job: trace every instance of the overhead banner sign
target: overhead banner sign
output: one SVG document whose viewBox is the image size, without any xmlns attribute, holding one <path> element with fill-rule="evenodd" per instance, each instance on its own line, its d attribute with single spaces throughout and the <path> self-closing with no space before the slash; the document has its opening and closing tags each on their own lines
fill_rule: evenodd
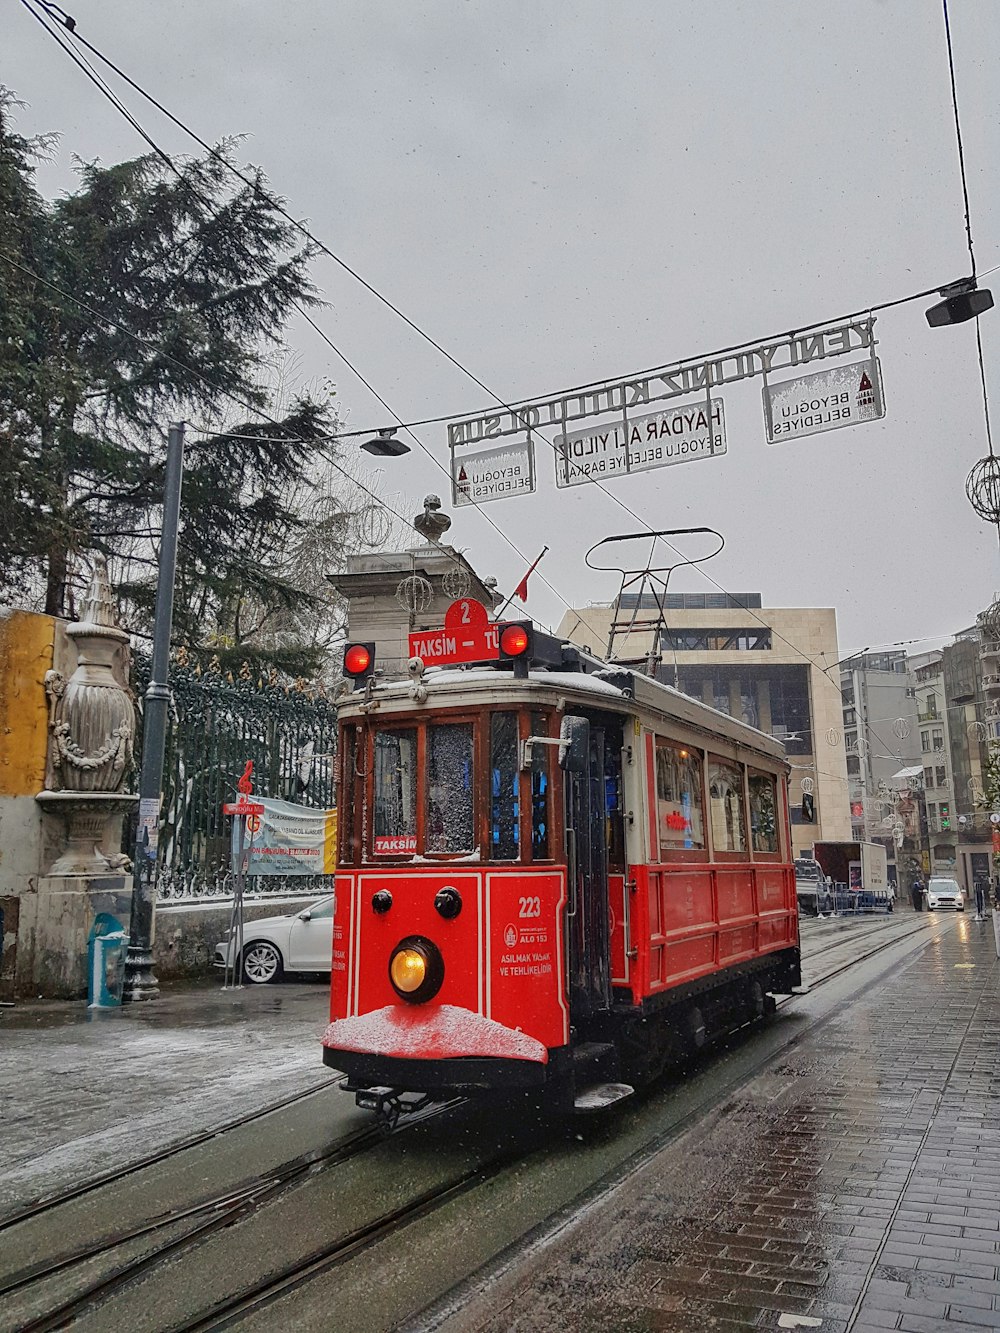
<svg viewBox="0 0 1000 1333">
<path fill-rule="evenodd" d="M 534 445 L 531 432 L 527 430 L 522 441 L 482 451 L 471 451 L 457 448 L 453 442 L 451 452 L 452 501 L 455 506 L 470 505 L 532 493 L 535 489 Z"/>
<path fill-rule="evenodd" d="M 757 376 L 796 369 L 814 361 L 865 352 L 874 359 L 875 319 L 871 317 L 742 349 L 710 360 L 684 361 L 643 374 L 600 383 L 547 398 L 466 416 L 448 424 L 448 439 L 453 452 L 475 445 L 486 446 L 502 437 L 553 427 L 565 435 L 568 422 L 616 415 L 624 430 L 633 410 L 661 400 L 707 394 L 713 388 Z"/>
<path fill-rule="evenodd" d="M 337 809 L 317 809 L 254 795 L 253 802 L 255 808 L 262 808 L 262 813 L 247 815 L 244 848 L 249 854 L 246 874 L 266 876 L 272 875 L 295 876 L 333 874 L 336 866 Z M 237 839 L 238 829 L 234 821 L 233 830 L 233 851 L 234 863 L 239 851 Z"/>
<path fill-rule="evenodd" d="M 666 466 L 725 454 L 727 449 L 723 399 L 713 398 L 710 403 L 703 400 L 686 407 L 668 409 L 629 420 L 627 427 L 622 423 L 572 432 L 556 437 L 556 484 L 561 488 L 587 483 L 591 480 L 651 470 Z"/>
<path fill-rule="evenodd" d="M 885 416 L 879 361 L 873 356 L 863 361 L 831 367 L 822 371 L 776 383 L 765 383 L 763 398 L 767 442 L 772 445 L 826 431 L 879 419 Z"/>
</svg>

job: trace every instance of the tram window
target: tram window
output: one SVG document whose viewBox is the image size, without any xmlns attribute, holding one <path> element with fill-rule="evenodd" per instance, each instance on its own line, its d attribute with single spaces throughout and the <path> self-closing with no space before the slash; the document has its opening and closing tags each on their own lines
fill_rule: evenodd
<svg viewBox="0 0 1000 1333">
<path fill-rule="evenodd" d="M 713 846 L 715 852 L 746 852 L 747 845 L 743 798 L 743 773 L 741 768 L 717 759 L 709 759 L 709 789 Z"/>
<path fill-rule="evenodd" d="M 468 852 L 474 849 L 472 776 L 473 766 L 473 733 L 471 724 L 429 725 L 427 736 L 427 821 L 425 850 L 429 852 Z"/>
<path fill-rule="evenodd" d="M 344 727 L 340 756 L 342 770 L 339 801 L 340 805 L 338 825 L 340 836 L 339 865 L 352 865 L 356 863 L 357 851 L 355 836 L 355 810 L 359 779 L 356 769 L 356 735 L 354 727 Z"/>
<path fill-rule="evenodd" d="M 656 745 L 657 818 L 661 854 L 668 851 L 689 850 L 703 850 L 705 846 L 703 805 L 702 760 L 699 752 L 658 739 Z"/>
<path fill-rule="evenodd" d="M 755 852 L 775 852 L 779 851 L 778 840 L 776 778 L 772 774 L 750 773 L 749 778 L 749 792 L 752 847 Z"/>
<path fill-rule="evenodd" d="M 491 716 L 490 747 L 490 840 L 489 857 L 493 860 L 518 860 L 520 851 L 519 815 L 518 715 L 513 712 L 497 712 Z"/>
<path fill-rule="evenodd" d="M 374 745 L 374 853 L 395 854 L 416 852 L 416 801 L 417 755 L 416 729 L 381 730 L 376 733 Z"/>
<path fill-rule="evenodd" d="M 532 860 L 549 859 L 549 805 L 550 787 L 549 764 L 550 746 L 545 746 L 532 746 L 531 780 Z M 548 735 L 548 723 L 545 714 L 533 713 L 531 717 L 531 736 L 544 736 Z"/>
</svg>

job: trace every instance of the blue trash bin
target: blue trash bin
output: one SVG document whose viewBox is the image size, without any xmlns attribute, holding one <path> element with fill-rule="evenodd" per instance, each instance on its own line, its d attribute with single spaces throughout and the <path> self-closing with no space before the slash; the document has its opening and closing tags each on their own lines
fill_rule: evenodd
<svg viewBox="0 0 1000 1333">
<path fill-rule="evenodd" d="M 117 1007 L 121 1005 L 128 938 L 126 931 L 119 920 L 109 913 L 100 913 L 96 917 L 88 938 L 88 1008 Z"/>
</svg>

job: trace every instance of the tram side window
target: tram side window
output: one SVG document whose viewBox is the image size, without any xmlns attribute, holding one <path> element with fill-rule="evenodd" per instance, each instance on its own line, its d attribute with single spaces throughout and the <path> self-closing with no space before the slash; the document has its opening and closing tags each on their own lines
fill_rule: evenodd
<svg viewBox="0 0 1000 1333">
<path fill-rule="evenodd" d="M 519 856 L 519 804 L 518 715 L 513 712 L 493 713 L 490 724 L 490 840 L 489 857 L 493 860 L 517 860 Z"/>
<path fill-rule="evenodd" d="M 532 750 L 531 779 L 532 849 L 532 860 L 549 859 L 549 832 L 550 816 L 549 811 L 550 789 L 549 762 L 550 746 L 533 746 Z M 531 736 L 548 736 L 548 725 L 546 715 L 534 712 L 531 716 Z"/>
<path fill-rule="evenodd" d="M 381 730 L 376 733 L 374 745 L 374 852 L 384 854 L 416 853 L 416 800 L 417 756 L 416 729 L 409 728 L 396 730 Z"/>
<path fill-rule="evenodd" d="M 737 766 L 715 759 L 709 759 L 709 791 L 714 852 L 747 852 L 746 830 L 743 799 L 743 770 Z"/>
<path fill-rule="evenodd" d="M 702 761 L 700 753 L 656 738 L 656 753 L 657 820 L 659 831 L 660 852 L 684 850 L 701 850 L 705 849 L 703 802 Z"/>
<path fill-rule="evenodd" d="M 473 803 L 473 730 L 471 724 L 429 725 L 427 736 L 427 808 L 426 851 L 452 853 L 473 851 L 474 846 Z"/>
<path fill-rule="evenodd" d="M 750 819 L 751 825 L 752 845 L 754 852 L 775 852 L 779 850 L 778 837 L 776 778 L 770 774 L 750 773 L 749 778 Z"/>
<path fill-rule="evenodd" d="M 342 866 L 356 864 L 357 850 L 355 835 L 355 810 L 359 779 L 356 767 L 356 733 L 354 727 L 344 727 L 340 756 L 342 767 L 339 802 L 340 806 L 338 824 L 341 844 L 339 862 Z"/>
</svg>

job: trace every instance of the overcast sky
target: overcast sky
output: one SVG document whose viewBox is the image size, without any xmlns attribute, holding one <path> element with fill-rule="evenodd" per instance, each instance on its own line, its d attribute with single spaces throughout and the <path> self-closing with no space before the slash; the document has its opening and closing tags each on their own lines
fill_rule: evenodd
<svg viewBox="0 0 1000 1333">
<path fill-rule="evenodd" d="M 940 0 L 661 0 L 613 4 L 587 0 L 393 0 L 261 3 L 64 0 L 80 32 L 208 140 L 244 133 L 246 154 L 327 244 L 507 402 L 751 342 L 945 283 L 969 271 Z M 958 631 L 1000 591 L 997 533 L 977 519 L 963 492 L 968 469 L 987 452 L 973 325 L 929 330 L 920 300 L 877 317 L 887 412 L 884 420 L 768 448 L 757 379 L 724 388 L 728 455 L 609 482 L 606 488 L 653 528 L 711 525 L 726 535 L 726 551 L 707 568 L 724 589 L 762 592 L 765 605 L 836 607 L 842 651 Z M 537 494 L 458 512 L 450 535 L 477 568 L 510 590 L 545 543 L 551 548 L 531 583 L 530 613 L 554 626 L 567 606 L 611 599 L 617 580 L 585 569 L 583 554 L 597 538 L 637 528 L 627 511 L 591 486 L 556 492 L 552 454 L 541 447 Z M 21 132 L 60 131 L 62 147 L 38 179 L 49 196 L 71 187 L 71 154 L 113 162 L 141 153 L 142 141 L 16 0 L 5 0 L 0 79 L 29 104 L 19 118 Z M 491 400 L 326 257 L 313 270 L 329 306 L 316 319 L 404 421 L 476 410 Z M 998 69 L 1000 6 L 996 0 L 952 0 L 950 9 L 978 271 L 1000 265 Z M 332 376 L 350 427 L 389 425 L 384 410 L 306 325 L 288 331 L 305 378 Z M 385 465 L 387 490 L 447 497 L 448 478 L 420 451 Z M 171 152 L 190 151 L 190 141 L 124 87 L 119 91 L 152 136 Z M 989 388 L 1000 403 L 1000 309 L 982 318 Z M 449 457 L 443 424 L 418 432 L 440 465 Z M 715 583 L 682 570 L 678 590 L 715 591 Z"/>
</svg>

